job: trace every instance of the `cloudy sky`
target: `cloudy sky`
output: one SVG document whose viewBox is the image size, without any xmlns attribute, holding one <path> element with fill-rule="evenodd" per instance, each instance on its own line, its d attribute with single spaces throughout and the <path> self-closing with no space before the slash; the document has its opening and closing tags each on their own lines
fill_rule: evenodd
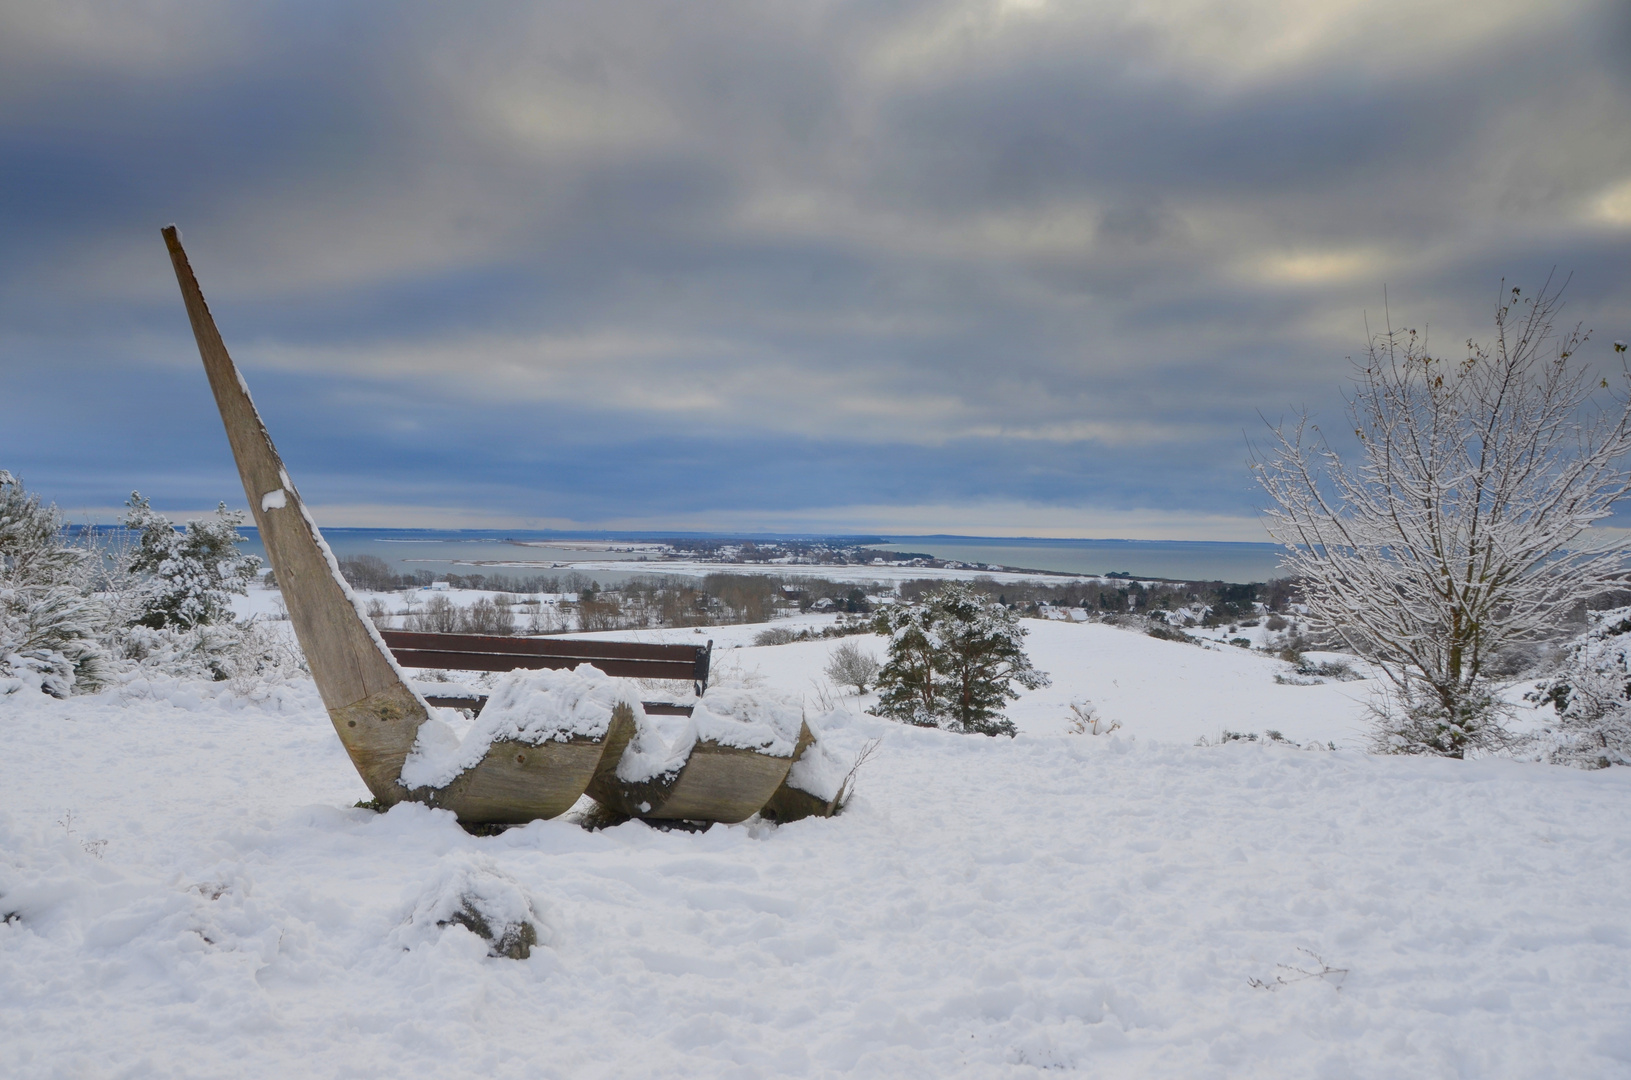
<svg viewBox="0 0 1631 1080">
<path fill-rule="evenodd" d="M 0 462 L 78 519 L 110 519 L 133 487 L 174 512 L 243 501 L 158 231 L 178 222 L 206 293 L 296 481 L 324 524 L 930 533 L 1261 540 L 1245 445 L 1271 419 L 1305 408 L 1331 420 L 1369 320 L 1424 326 L 1444 348 L 1485 330 L 1503 276 L 1533 288 L 1553 269 L 1572 275 L 1567 316 L 1595 329 L 1592 357 L 1631 335 L 1631 4 L 1400 0 L 1088 2 L 650 2 L 433 4 L 0 1 Z"/>
</svg>

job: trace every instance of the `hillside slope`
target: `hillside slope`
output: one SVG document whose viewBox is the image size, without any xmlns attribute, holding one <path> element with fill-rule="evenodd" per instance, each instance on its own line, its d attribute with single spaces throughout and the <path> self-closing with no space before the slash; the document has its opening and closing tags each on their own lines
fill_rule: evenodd
<svg viewBox="0 0 1631 1080">
<path fill-rule="evenodd" d="M 420 806 L 373 814 L 309 684 L 295 682 L 239 696 L 229 685 L 136 680 L 93 698 L 0 698 L 0 912 L 14 916 L 0 927 L 0 1074 L 10 1076 L 955 1077 L 1092 1076 L 1623 1076 L 1631 1066 L 1631 775 L 1514 762 L 1409 760 L 1251 743 L 1193 746 L 1197 736 L 1274 727 L 1295 741 L 1356 745 L 1364 683 L 1277 686 L 1275 662 L 1237 650 L 1204 651 L 1107 628 L 1030 622 L 1032 655 L 1055 681 L 1016 704 L 1017 740 L 904 729 L 863 715 L 853 697 L 827 720 L 832 741 L 851 750 L 882 737 L 850 812 L 833 820 L 664 833 L 635 822 L 594 834 L 555 820 L 480 839 Z M 471 932 L 421 917 L 459 883 L 476 879 L 531 900 L 544 940 L 526 961 L 491 958 Z M 714 628 L 721 671 L 797 692 L 811 690 L 833 642 L 730 649 L 753 628 Z M 1086 696 L 1124 726 L 1112 736 L 1063 735 L 1065 703 Z"/>
</svg>

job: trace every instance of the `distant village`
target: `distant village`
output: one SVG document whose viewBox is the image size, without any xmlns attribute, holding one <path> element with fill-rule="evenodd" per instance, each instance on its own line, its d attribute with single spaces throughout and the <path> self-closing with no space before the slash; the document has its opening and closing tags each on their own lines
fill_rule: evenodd
<svg viewBox="0 0 1631 1080">
<path fill-rule="evenodd" d="M 637 553 L 639 561 L 682 561 L 727 564 L 846 566 L 866 565 L 936 569 L 967 569 L 997 572 L 1014 569 L 1006 566 L 939 558 L 925 553 L 903 552 L 873 546 L 882 538 L 757 541 L 728 538 L 675 538 L 662 541 L 603 547 L 608 552 Z"/>
</svg>

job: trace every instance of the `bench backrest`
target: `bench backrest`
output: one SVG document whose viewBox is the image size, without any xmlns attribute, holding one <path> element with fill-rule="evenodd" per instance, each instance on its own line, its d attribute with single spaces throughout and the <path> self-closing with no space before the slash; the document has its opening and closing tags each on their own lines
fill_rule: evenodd
<svg viewBox="0 0 1631 1080">
<path fill-rule="evenodd" d="M 482 635 L 415 632 L 389 629 L 379 631 L 398 663 L 408 667 L 484 671 L 573 668 L 585 662 L 614 677 L 647 678 L 693 682 L 698 697 L 702 696 L 708 684 L 712 645 L 656 644 L 575 639 L 508 637 Z"/>
</svg>

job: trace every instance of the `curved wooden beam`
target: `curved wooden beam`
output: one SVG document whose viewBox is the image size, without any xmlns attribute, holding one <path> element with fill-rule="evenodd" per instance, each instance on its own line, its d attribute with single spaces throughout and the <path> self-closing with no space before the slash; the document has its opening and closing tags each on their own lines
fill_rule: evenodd
<svg viewBox="0 0 1631 1080">
<path fill-rule="evenodd" d="M 792 764 L 813 739 L 807 726 L 802 724 L 795 751 L 787 756 L 774 756 L 749 749 L 723 745 L 707 739 L 698 739 L 681 767 L 672 774 L 641 783 L 619 779 L 616 772 L 622 753 L 608 754 L 588 788 L 588 794 L 607 809 L 627 816 L 660 821 L 701 820 L 735 824 L 760 811 L 783 786 Z"/>
<path fill-rule="evenodd" d="M 286 602 L 293 627 L 334 727 L 360 775 L 374 797 L 387 806 L 410 796 L 399 780 L 402 765 L 413 747 L 420 724 L 429 716 L 428 706 L 409 685 L 340 574 L 337 563 L 292 484 L 253 401 L 222 340 L 185 253 L 175 225 L 162 230 L 198 347 L 239 471 L 248 503 Z"/>
</svg>

